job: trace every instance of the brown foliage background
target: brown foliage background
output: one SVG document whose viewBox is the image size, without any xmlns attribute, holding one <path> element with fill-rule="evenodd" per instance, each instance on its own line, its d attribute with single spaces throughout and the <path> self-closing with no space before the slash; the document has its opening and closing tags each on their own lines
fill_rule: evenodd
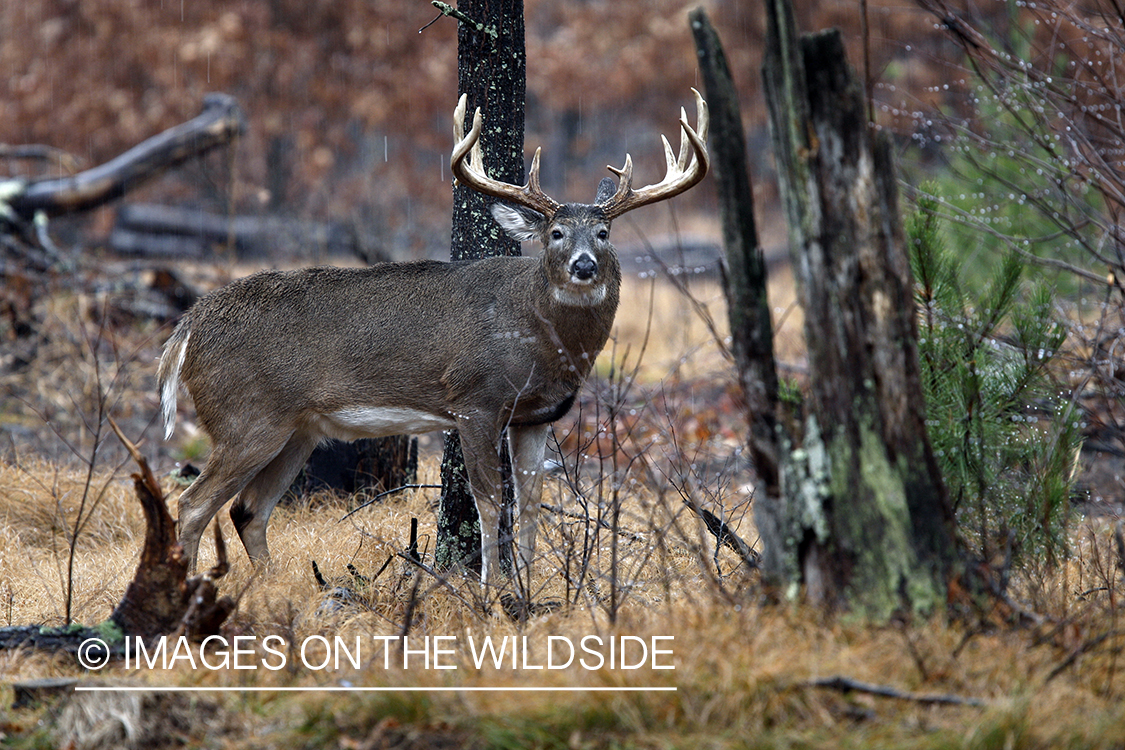
<svg viewBox="0 0 1125 750">
<path fill-rule="evenodd" d="M 446 17 L 419 32 L 438 13 L 428 2 L 373 0 L 161 0 L 31 0 L 0 6 L 0 143 L 51 145 L 77 156 L 85 166 L 104 162 L 143 139 L 197 114 L 207 91 L 223 91 L 237 97 L 249 115 L 250 129 L 239 145 L 233 165 L 218 157 L 149 189 L 144 198 L 246 213 L 268 212 L 350 220 L 398 257 L 439 253 L 447 243 L 450 193 L 446 165 L 451 144 L 450 117 L 456 97 L 456 26 Z M 696 3 L 527 0 L 528 96 L 528 150 L 544 145 L 544 186 L 564 199 L 587 199 L 608 163 L 620 164 L 627 149 L 635 153 L 638 181 L 662 177 L 657 133 L 673 133 L 677 108 L 691 102 L 687 87 L 698 84 L 686 11 Z M 738 82 L 753 143 L 764 144 L 764 108 L 758 91 L 763 9 L 744 0 L 716 0 L 705 4 L 722 35 Z M 872 69 L 878 74 L 916 75 L 905 39 L 940 41 L 931 21 L 922 11 L 872 0 Z M 803 28 L 844 27 L 854 64 L 863 64 L 858 13 L 855 4 L 825 0 L 803 4 Z M 0 173 L 59 173 L 63 166 L 0 163 Z M 709 186 L 685 199 L 685 205 L 711 205 Z M 757 174 L 769 170 L 763 148 L 754 148 Z M 112 214 L 103 211 L 94 224 L 94 236 L 107 229 Z"/>
</svg>

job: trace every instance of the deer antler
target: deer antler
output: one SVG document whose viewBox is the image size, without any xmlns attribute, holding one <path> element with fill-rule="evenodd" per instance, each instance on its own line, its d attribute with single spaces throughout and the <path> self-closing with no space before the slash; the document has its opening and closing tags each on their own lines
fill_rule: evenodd
<svg viewBox="0 0 1125 750">
<path fill-rule="evenodd" d="M 632 189 L 632 157 L 627 153 L 624 168 L 607 167 L 620 177 L 618 188 L 612 197 L 600 204 L 607 218 L 611 220 L 638 207 L 669 198 L 686 191 L 702 180 L 710 166 L 706 145 L 709 117 L 706 103 L 698 91 L 693 88 L 696 100 L 698 132 L 690 127 L 686 118 L 686 113 L 681 107 L 681 144 L 678 158 L 674 157 L 669 141 L 661 135 L 667 163 L 666 177 L 660 182 L 636 190 Z"/>
<path fill-rule="evenodd" d="M 550 216 L 558 210 L 560 204 L 542 192 L 539 180 L 540 149 L 536 150 L 528 177 L 528 183 L 522 187 L 492 179 L 486 173 L 479 141 L 483 120 L 479 107 L 475 111 L 472 127 L 468 135 L 464 134 L 464 123 L 467 106 L 467 95 L 462 94 L 454 113 L 454 134 L 456 142 L 451 158 L 451 169 L 454 176 L 459 182 L 485 194 L 511 201 Z"/>
</svg>

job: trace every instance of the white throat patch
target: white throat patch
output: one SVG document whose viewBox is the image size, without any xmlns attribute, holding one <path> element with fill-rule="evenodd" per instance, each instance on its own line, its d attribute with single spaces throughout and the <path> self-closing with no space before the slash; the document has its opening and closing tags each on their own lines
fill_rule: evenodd
<svg viewBox="0 0 1125 750">
<path fill-rule="evenodd" d="M 555 300 L 564 305 L 584 307 L 599 305 L 604 301 L 607 295 L 607 286 L 603 283 L 590 287 L 577 289 L 554 287 L 552 293 Z"/>
</svg>

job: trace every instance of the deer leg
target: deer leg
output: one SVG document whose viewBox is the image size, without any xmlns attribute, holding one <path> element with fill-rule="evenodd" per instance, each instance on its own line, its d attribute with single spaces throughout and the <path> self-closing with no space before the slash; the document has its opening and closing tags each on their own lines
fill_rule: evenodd
<svg viewBox="0 0 1125 750">
<path fill-rule="evenodd" d="M 541 500 L 543 481 L 543 466 L 547 436 L 550 424 L 530 426 L 509 426 L 509 445 L 515 485 L 518 531 L 518 547 L 516 579 L 524 599 L 529 601 L 532 581 L 532 566 L 535 548 L 538 512 Z"/>
<path fill-rule="evenodd" d="M 269 553 L 266 536 L 266 530 L 271 513 L 283 495 L 307 461 L 319 441 L 318 436 L 298 432 L 293 434 L 282 450 L 250 480 L 230 509 L 230 516 L 251 561 L 256 566 L 261 566 L 269 562 Z"/>
<path fill-rule="evenodd" d="M 467 420 L 459 420 L 458 426 L 466 468 L 480 523 L 482 557 L 481 582 L 486 597 L 491 593 L 500 570 L 499 553 L 499 522 L 503 496 L 498 450 L 499 444 L 499 432 L 483 428 Z"/>
<path fill-rule="evenodd" d="M 189 564 L 189 571 L 195 571 L 199 542 L 205 529 L 220 508 L 233 496 L 239 493 L 263 467 L 269 463 L 285 444 L 280 440 L 275 443 L 265 443 L 253 451 L 247 451 L 241 447 L 233 452 L 223 445 L 214 446 L 209 460 L 198 478 L 181 494 L 178 504 L 179 541 Z"/>
</svg>

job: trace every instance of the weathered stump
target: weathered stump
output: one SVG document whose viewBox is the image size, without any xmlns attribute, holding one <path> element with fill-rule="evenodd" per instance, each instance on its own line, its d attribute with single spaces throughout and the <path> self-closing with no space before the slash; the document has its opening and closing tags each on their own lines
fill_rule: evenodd
<svg viewBox="0 0 1125 750">
<path fill-rule="evenodd" d="M 326 489 L 350 495 L 365 491 L 384 492 L 417 483 L 418 438 L 402 435 L 376 439 L 363 439 L 348 443 L 335 442 L 315 449 L 293 486 L 298 493 L 304 494 Z"/>
<path fill-rule="evenodd" d="M 811 383 L 802 435 L 793 435 L 781 461 L 780 496 L 755 505 L 755 515 L 762 537 L 764 573 L 789 591 L 802 584 L 809 601 L 847 608 L 881 620 L 900 610 L 932 610 L 946 600 L 946 583 L 956 562 L 951 507 L 926 434 L 912 283 L 897 207 L 897 188 L 889 141 L 869 127 L 862 90 L 846 58 L 839 32 L 830 31 L 798 39 L 788 0 L 770 0 L 764 74 L 782 193 L 789 222 L 791 254 L 804 313 Z"/>
<path fill-rule="evenodd" d="M 224 575 L 228 569 L 225 547 L 219 526 L 215 525 L 217 565 L 205 574 L 187 577 L 189 563 L 176 537 L 175 522 L 168 512 L 163 494 L 146 460 L 111 419 L 110 424 L 139 466 L 139 472 L 133 474 L 134 486 L 146 520 L 145 540 L 136 573 L 110 618 L 126 634 L 148 638 L 168 634 L 186 635 L 191 637 L 215 634 L 234 608 L 235 602 L 228 597 L 219 597 L 214 581 Z"/>
</svg>

